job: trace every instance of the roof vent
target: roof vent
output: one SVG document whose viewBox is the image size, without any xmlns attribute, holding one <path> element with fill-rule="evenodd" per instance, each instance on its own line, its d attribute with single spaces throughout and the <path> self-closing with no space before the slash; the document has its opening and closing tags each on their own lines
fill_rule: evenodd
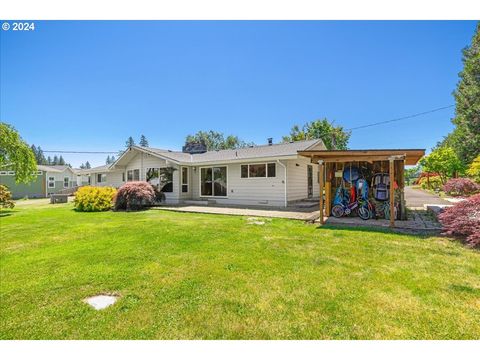
<svg viewBox="0 0 480 360">
<path fill-rule="evenodd" d="M 207 148 L 205 144 L 201 142 L 190 142 L 183 146 L 182 148 L 182 152 L 192 154 L 199 154 L 207 152 Z"/>
<path fill-rule="evenodd" d="M 273 137 L 272 139 L 271 137 L 267 139 L 268 144 L 270 147 L 273 143 Z"/>
</svg>

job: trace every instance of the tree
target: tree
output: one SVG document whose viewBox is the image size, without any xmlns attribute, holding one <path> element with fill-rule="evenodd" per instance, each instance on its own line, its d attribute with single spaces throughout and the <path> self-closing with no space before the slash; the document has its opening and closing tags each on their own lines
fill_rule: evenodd
<svg viewBox="0 0 480 360">
<path fill-rule="evenodd" d="M 480 183 L 480 155 L 478 155 L 473 161 L 470 165 L 467 171 L 466 170 L 467 175 L 474 179 L 477 183 Z"/>
<path fill-rule="evenodd" d="M 12 208 L 16 205 L 15 204 L 12 200 L 11 192 L 8 189 L 5 185 L 0 185 L 0 209 L 5 208 Z"/>
<path fill-rule="evenodd" d="M 7 167 L 15 172 L 15 181 L 18 183 L 28 183 L 36 176 L 35 173 L 37 169 L 36 165 L 35 156 L 32 150 L 24 140 L 20 136 L 13 126 L 0 121 L 0 167 L 3 168 Z"/>
<path fill-rule="evenodd" d="M 107 166 L 109 164 L 110 164 L 111 159 L 110 161 L 110 155 L 108 155 L 105 162 Z"/>
<path fill-rule="evenodd" d="M 139 143 L 139 145 L 143 147 L 148 147 L 149 145 L 148 141 L 144 135 L 142 133 Z"/>
<path fill-rule="evenodd" d="M 52 165 L 52 158 L 49 156 L 48 155 L 47 161 L 47 165 Z"/>
<path fill-rule="evenodd" d="M 62 156 L 61 154 L 58 160 L 58 165 L 66 165 L 65 161 Z"/>
<path fill-rule="evenodd" d="M 111 164 L 115 162 L 115 157 L 113 156 L 110 157 L 108 154 L 106 161 L 106 165 L 107 165 Z"/>
<path fill-rule="evenodd" d="M 130 136 L 127 140 L 125 146 L 127 148 L 128 148 L 135 145 L 135 141 L 134 141 L 133 137 Z"/>
<path fill-rule="evenodd" d="M 441 147 L 436 149 L 430 154 L 421 159 L 420 163 L 424 171 L 438 173 L 444 185 L 447 179 L 454 176 L 458 173 L 464 171 L 464 165 L 455 152 L 453 148 L 449 147 Z"/>
<path fill-rule="evenodd" d="M 91 169 L 91 166 L 89 162 L 87 161 L 85 164 L 85 169 Z"/>
<path fill-rule="evenodd" d="M 230 135 L 229 134 L 226 138 L 223 133 L 211 130 L 209 131 L 199 131 L 193 135 L 188 135 L 185 140 L 185 146 L 189 143 L 204 143 L 208 150 L 214 150 L 235 149 L 250 146 L 255 144 L 251 143 L 248 143 L 238 138 L 238 136 Z"/>
<path fill-rule="evenodd" d="M 291 130 L 289 135 L 283 137 L 283 142 L 317 139 L 321 139 L 324 143 L 327 149 L 347 150 L 348 146 L 348 143 L 351 133 L 344 130 L 342 126 L 335 126 L 325 118 L 325 119 L 308 122 L 300 128 L 298 125 L 294 125 Z"/>
<path fill-rule="evenodd" d="M 84 163 L 82 163 L 79 168 L 81 169 L 85 169 L 86 168 Z"/>
<path fill-rule="evenodd" d="M 52 165 L 58 165 L 59 159 L 57 155 L 54 155 L 53 161 Z"/>
<path fill-rule="evenodd" d="M 405 168 L 404 173 L 405 179 L 405 183 L 406 181 L 407 185 L 411 185 L 415 180 L 419 178 L 421 171 L 420 167 L 418 166 L 414 166 L 416 167 L 406 168 Z"/>
<path fill-rule="evenodd" d="M 480 22 L 479 22 L 472 40 L 471 45 L 463 50 L 463 55 L 462 59 L 464 67 L 459 74 L 460 79 L 457 85 L 457 88 L 453 94 L 456 102 L 455 115 L 452 121 L 455 126 L 454 131 L 448 135 L 438 146 L 448 146 L 454 148 L 461 161 L 466 165 L 470 164 L 476 156 L 480 155 Z"/>
<path fill-rule="evenodd" d="M 37 165 L 45 165 L 47 161 L 44 155 L 43 151 L 39 145 L 38 149 L 33 143 L 31 146 L 31 149 L 34 154 L 36 161 Z"/>
</svg>

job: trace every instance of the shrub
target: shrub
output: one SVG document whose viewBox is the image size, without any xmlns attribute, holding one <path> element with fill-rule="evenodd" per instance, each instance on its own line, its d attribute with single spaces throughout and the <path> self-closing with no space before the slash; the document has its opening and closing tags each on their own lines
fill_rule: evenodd
<svg viewBox="0 0 480 360">
<path fill-rule="evenodd" d="M 148 182 L 142 181 L 136 181 L 134 182 L 129 182 L 120 187 L 117 194 L 115 201 L 115 210 L 125 210 L 129 211 L 134 210 L 141 210 L 148 206 L 152 205 L 155 200 L 155 192 L 152 186 Z"/>
<path fill-rule="evenodd" d="M 441 176 L 430 176 L 427 181 L 427 177 L 424 177 L 420 179 L 419 184 L 421 185 L 422 189 L 439 190 L 442 186 L 442 181 L 440 177 Z"/>
<path fill-rule="evenodd" d="M 0 185 L 0 208 L 13 208 L 15 205 L 11 197 L 11 193 L 8 189 L 8 187 L 4 185 Z"/>
<path fill-rule="evenodd" d="M 480 155 L 474 159 L 472 163 L 469 167 L 466 173 L 467 173 L 468 176 L 473 178 L 477 183 L 480 183 Z"/>
<path fill-rule="evenodd" d="M 102 211 L 106 211 L 112 209 L 114 197 L 115 197 L 116 191 L 113 187 L 103 187 L 83 186 L 78 189 L 75 194 L 74 204 L 76 210 L 86 212 Z"/>
<path fill-rule="evenodd" d="M 445 209 L 439 216 L 439 220 L 443 227 L 445 235 L 456 235 L 465 237 L 468 244 L 474 247 L 476 246 L 480 246 L 480 194 L 472 196 L 466 200 L 458 203 L 450 208 Z"/>
<path fill-rule="evenodd" d="M 470 195 L 476 193 L 480 191 L 480 185 L 476 183 L 470 179 L 466 178 L 454 178 L 447 181 L 447 183 L 443 186 L 443 190 L 448 194 L 453 195 Z"/>
</svg>

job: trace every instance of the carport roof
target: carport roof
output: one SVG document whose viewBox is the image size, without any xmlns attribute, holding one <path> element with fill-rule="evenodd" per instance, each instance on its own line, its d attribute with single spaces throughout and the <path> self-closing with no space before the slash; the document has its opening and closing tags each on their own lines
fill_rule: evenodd
<svg viewBox="0 0 480 360">
<path fill-rule="evenodd" d="M 404 158 L 406 165 L 415 165 L 425 153 L 425 149 L 373 149 L 351 150 L 308 150 L 298 151 L 298 154 L 303 156 L 310 157 L 314 161 L 323 160 L 326 162 L 340 162 L 363 161 L 384 161 L 394 157 L 398 159 Z"/>
</svg>

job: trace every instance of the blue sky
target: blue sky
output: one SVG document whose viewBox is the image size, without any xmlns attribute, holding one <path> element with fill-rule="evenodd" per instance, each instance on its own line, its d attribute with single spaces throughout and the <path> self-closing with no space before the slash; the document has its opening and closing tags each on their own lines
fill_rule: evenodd
<svg viewBox="0 0 480 360">
<path fill-rule="evenodd" d="M 347 128 L 408 115 L 455 103 L 452 94 L 462 67 L 460 50 L 469 44 L 475 28 L 474 21 L 377 22 L 355 21 L 216 22 L 132 21 L 37 21 L 34 32 L 0 31 L 1 120 L 14 125 L 26 141 L 51 150 L 111 151 L 121 149 L 127 137 L 131 135 L 137 140 L 144 133 L 153 147 L 180 149 L 187 134 L 211 129 L 237 135 L 247 141 L 263 144 L 269 136 L 277 143 L 294 125 L 325 117 Z M 422 117 L 354 131 L 350 143 L 350 148 L 430 148 L 451 130 L 453 108 Z M 106 155 L 63 155 L 74 167 L 87 160 L 94 165 L 103 165 Z"/>
</svg>

